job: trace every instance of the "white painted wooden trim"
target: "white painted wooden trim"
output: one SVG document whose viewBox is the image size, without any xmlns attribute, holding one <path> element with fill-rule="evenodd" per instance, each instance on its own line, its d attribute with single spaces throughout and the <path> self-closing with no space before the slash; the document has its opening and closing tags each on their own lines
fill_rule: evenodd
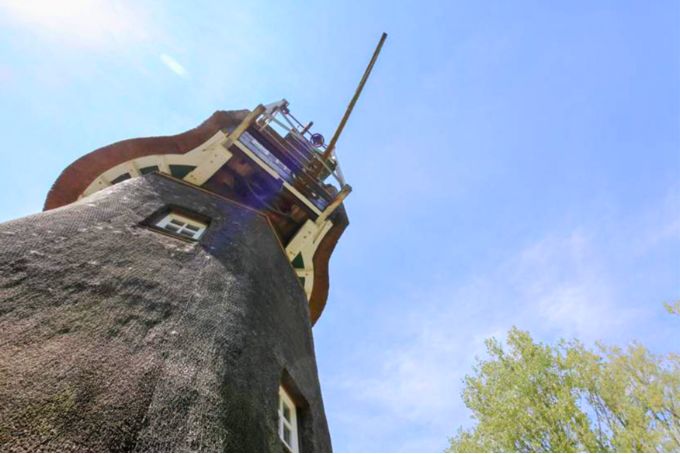
<svg viewBox="0 0 680 454">
<path fill-rule="evenodd" d="M 206 224 L 198 220 L 181 215 L 175 212 L 171 212 L 162 219 L 156 223 L 156 226 L 177 235 L 185 236 L 197 240 L 201 237 L 207 226 Z"/>
<path fill-rule="evenodd" d="M 298 428 L 297 417 L 297 409 L 293 401 L 283 387 L 279 386 L 279 403 L 278 410 L 279 422 L 278 427 L 280 439 L 289 450 L 294 453 L 299 452 Z M 285 441 L 284 430 L 288 429 L 290 433 L 290 442 Z M 290 419 L 286 419 L 284 411 L 285 406 L 289 409 L 290 415 Z"/>
<path fill-rule="evenodd" d="M 317 248 L 324 236 L 326 235 L 333 225 L 331 221 L 327 220 L 320 225 L 308 219 L 298 231 L 285 248 L 289 261 L 293 261 L 298 254 L 301 254 L 304 264 L 304 269 L 294 269 L 299 277 L 305 277 L 304 287 L 307 298 L 310 299 L 314 284 L 314 272 L 313 259 Z"/>
<path fill-rule="evenodd" d="M 231 152 L 224 149 L 221 144 L 226 138 L 225 132 L 219 131 L 204 143 L 184 154 L 164 154 L 139 157 L 112 167 L 97 177 L 84 191 L 79 198 L 90 195 L 111 185 L 111 181 L 126 173 L 133 177 L 140 176 L 139 169 L 153 166 L 157 166 L 161 172 L 170 174 L 170 165 L 189 165 L 197 167 L 185 177 L 184 181 L 197 170 L 202 169 L 197 175 L 197 182 L 201 178 L 206 178 L 200 184 L 204 183 L 214 172 L 231 158 Z M 221 164 L 211 173 L 205 177 L 219 160 Z"/>
</svg>

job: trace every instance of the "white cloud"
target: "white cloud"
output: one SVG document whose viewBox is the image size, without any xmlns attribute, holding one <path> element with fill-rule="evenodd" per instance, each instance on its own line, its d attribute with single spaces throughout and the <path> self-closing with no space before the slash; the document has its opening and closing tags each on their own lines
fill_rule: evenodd
<svg viewBox="0 0 680 454">
<path fill-rule="evenodd" d="M 334 394 L 339 392 L 357 405 L 343 403 L 342 408 L 350 409 L 351 415 L 341 416 L 335 423 L 355 427 L 352 433 L 371 434 L 364 439 L 353 439 L 354 449 L 364 451 L 442 451 L 446 446 L 446 436 L 454 434 L 456 421 L 465 421 L 468 413 L 460 398 L 461 385 L 464 375 L 469 372 L 475 356 L 484 353 L 484 339 L 502 332 L 493 313 L 489 314 L 484 310 L 496 300 L 496 291 L 483 279 L 476 279 L 462 286 L 446 285 L 421 293 L 416 291 L 399 302 L 395 302 L 392 307 L 411 307 L 396 318 L 388 321 L 390 325 L 385 331 L 397 331 L 402 340 L 385 350 L 378 344 L 372 349 L 362 349 L 363 353 L 374 360 L 380 358 L 378 364 L 358 368 L 330 383 Z M 365 415 L 357 415 L 357 407 L 368 408 Z M 402 434 L 409 433 L 409 440 L 402 439 Z M 392 440 L 385 446 L 385 439 Z"/>
<path fill-rule="evenodd" d="M 578 229 L 566 235 L 551 235 L 529 246 L 519 253 L 505 268 L 510 278 L 509 283 L 517 292 L 518 301 L 524 308 L 525 324 L 539 326 L 543 332 L 551 332 L 566 337 L 577 337 L 585 341 L 596 340 L 618 329 L 630 320 L 634 314 L 617 304 L 614 285 L 603 264 L 592 239 Z"/>
<path fill-rule="evenodd" d="M 175 59 L 169 55 L 164 53 L 160 55 L 161 61 L 174 73 L 181 77 L 187 77 L 188 73 L 186 69 Z"/>
<path fill-rule="evenodd" d="M 635 312 L 618 303 L 615 283 L 609 274 L 597 242 L 581 228 L 567 233 L 549 235 L 517 251 L 482 275 L 478 274 L 461 283 L 450 282 L 427 290 L 419 289 L 385 306 L 393 307 L 396 315 L 385 319 L 381 331 L 399 333 L 399 340 L 386 349 L 377 344 L 362 349 L 362 357 L 354 359 L 360 364 L 367 358 L 380 358 L 380 362 L 357 367 L 330 383 L 334 393 L 346 396 L 342 408 L 350 408 L 355 418 L 339 416 L 335 423 L 355 427 L 351 432 L 370 433 L 371 437 L 354 440 L 360 450 L 438 451 L 445 448 L 447 437 L 453 435 L 459 424 L 468 424 L 469 414 L 460 397 L 464 375 L 471 373 L 475 358 L 485 355 L 484 340 L 492 336 L 502 340 L 513 325 L 531 332 L 537 340 L 552 342 L 561 337 L 568 338 L 576 337 L 586 342 L 605 339 L 612 333 L 623 332 L 634 321 Z M 366 415 L 357 412 L 357 408 L 365 408 Z M 408 433 L 410 440 L 403 439 L 401 433 Z M 384 440 L 392 440 L 386 448 Z"/>
<path fill-rule="evenodd" d="M 661 201 L 658 209 L 650 210 L 639 217 L 638 222 L 632 227 L 633 233 L 628 235 L 635 241 L 634 254 L 643 255 L 658 246 L 662 247 L 669 242 L 680 242 L 680 184 L 675 184 Z"/>
<path fill-rule="evenodd" d="M 52 1 L 30 0 L 0 0 L 0 11 L 5 18 L 14 24 L 27 28 L 35 34 L 73 47 L 102 50 L 114 48 L 144 41 L 150 37 L 150 21 L 146 20 L 146 14 L 132 2 L 118 2 L 102 0 L 66 0 Z"/>
</svg>

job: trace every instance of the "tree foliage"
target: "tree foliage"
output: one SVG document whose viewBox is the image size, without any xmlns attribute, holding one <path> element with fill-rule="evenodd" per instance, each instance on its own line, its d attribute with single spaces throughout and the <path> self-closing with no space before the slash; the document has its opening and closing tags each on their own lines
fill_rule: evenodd
<svg viewBox="0 0 680 454">
<path fill-rule="evenodd" d="M 675 315 L 680 315 L 680 300 L 677 301 L 673 303 L 667 303 L 663 305 L 666 309 L 668 313 Z"/>
<path fill-rule="evenodd" d="M 506 346 L 494 339 L 486 340 L 489 359 L 478 362 L 473 375 L 465 377 L 464 402 L 472 411 L 476 424 L 471 430 L 459 429 L 449 448 L 451 452 L 529 451 L 544 452 L 598 451 L 603 452 L 680 451 L 680 356 L 674 353 L 664 357 L 653 355 L 641 345 L 633 344 L 625 350 L 598 345 L 597 350 L 590 350 L 578 341 L 560 342 L 555 347 L 534 342 L 528 333 L 514 328 L 509 332 Z"/>
</svg>

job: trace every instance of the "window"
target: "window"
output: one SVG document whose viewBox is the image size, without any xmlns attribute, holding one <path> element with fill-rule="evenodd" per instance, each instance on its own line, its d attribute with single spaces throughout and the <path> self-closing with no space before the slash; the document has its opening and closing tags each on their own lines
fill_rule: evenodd
<svg viewBox="0 0 680 454">
<path fill-rule="evenodd" d="M 182 179 L 197 167 L 189 165 L 170 164 L 169 167 L 172 176 L 179 179 Z"/>
<path fill-rule="evenodd" d="M 124 173 L 115 178 L 116 179 L 111 180 L 111 184 L 113 185 L 131 178 L 130 174 L 128 173 Z"/>
<path fill-rule="evenodd" d="M 279 436 L 287 450 L 294 453 L 299 452 L 298 444 L 297 423 L 297 411 L 294 403 L 283 387 L 279 387 L 279 407 L 278 411 L 279 419 Z"/>
<path fill-rule="evenodd" d="M 153 165 L 151 166 L 143 167 L 139 169 L 140 174 L 145 175 L 150 173 L 157 172 L 160 170 L 158 166 L 157 165 Z"/>
<path fill-rule="evenodd" d="M 156 226 L 162 229 L 177 235 L 196 240 L 198 240 L 206 229 L 207 225 L 200 221 L 178 214 L 174 212 L 171 212 L 158 222 L 157 221 Z"/>
</svg>

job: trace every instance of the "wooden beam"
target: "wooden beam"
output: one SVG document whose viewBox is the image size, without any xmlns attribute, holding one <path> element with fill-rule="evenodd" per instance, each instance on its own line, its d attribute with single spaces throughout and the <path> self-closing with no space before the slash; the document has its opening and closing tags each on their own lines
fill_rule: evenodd
<svg viewBox="0 0 680 454">
<path fill-rule="evenodd" d="M 260 104 L 248 114 L 234 130 L 225 137 L 220 143 L 216 143 L 203 151 L 198 166 L 183 178 L 184 180 L 195 185 L 201 186 L 225 164 L 231 158 L 232 153 L 228 150 L 230 146 L 236 142 L 239 138 L 247 129 L 265 110 L 264 106 Z"/>
<path fill-rule="evenodd" d="M 369 76 L 387 37 L 387 33 L 383 33 L 370 61 L 354 94 L 342 118 L 340 123 L 323 155 L 323 159 L 326 160 L 330 157 L 336 145 L 337 141 L 347 122 Z"/>
</svg>

